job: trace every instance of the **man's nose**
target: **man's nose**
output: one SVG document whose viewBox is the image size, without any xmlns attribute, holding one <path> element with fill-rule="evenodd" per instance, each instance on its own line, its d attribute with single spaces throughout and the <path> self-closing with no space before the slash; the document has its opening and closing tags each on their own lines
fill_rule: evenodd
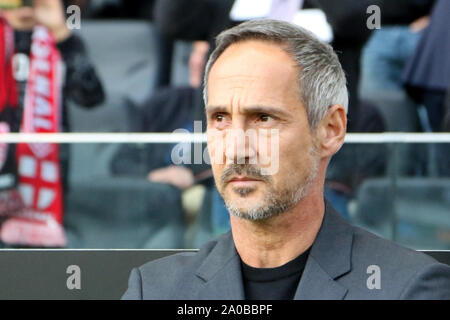
<svg viewBox="0 0 450 320">
<path fill-rule="evenodd" d="M 225 143 L 225 155 L 227 164 L 256 164 L 257 149 L 257 136 L 253 129 L 248 129 L 244 131 L 244 128 L 240 127 L 233 127 L 232 129 L 228 129 L 226 134 Z"/>
</svg>

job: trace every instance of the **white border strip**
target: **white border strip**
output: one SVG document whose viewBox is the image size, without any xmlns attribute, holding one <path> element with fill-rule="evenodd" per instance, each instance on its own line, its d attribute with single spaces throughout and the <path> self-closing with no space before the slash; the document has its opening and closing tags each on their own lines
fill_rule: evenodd
<svg viewBox="0 0 450 320">
<path fill-rule="evenodd" d="M 68 133 L 46 134 L 35 134 L 13 133 L 13 134 L 0 135 L 0 142 L 7 143 L 82 143 L 90 144 L 97 143 L 118 144 L 131 143 L 139 144 L 142 143 L 199 143 L 206 142 L 206 135 L 202 134 L 172 133 Z"/>
<path fill-rule="evenodd" d="M 128 143 L 132 144 L 153 143 L 165 143 L 169 144 L 178 143 L 204 143 L 208 140 L 206 134 L 172 133 L 73 133 L 39 134 L 10 133 L 12 134 L 4 134 L 0 135 L 0 143 L 46 143 L 95 144 L 101 143 L 110 144 L 123 144 Z M 381 133 L 377 134 L 346 134 L 345 143 L 364 143 L 371 144 L 394 143 L 450 143 L 450 133 Z"/>
<path fill-rule="evenodd" d="M 409 143 L 450 143 L 450 133 L 392 133 L 362 134 L 354 133 L 352 134 L 347 134 L 345 141 L 347 143 Z"/>
</svg>

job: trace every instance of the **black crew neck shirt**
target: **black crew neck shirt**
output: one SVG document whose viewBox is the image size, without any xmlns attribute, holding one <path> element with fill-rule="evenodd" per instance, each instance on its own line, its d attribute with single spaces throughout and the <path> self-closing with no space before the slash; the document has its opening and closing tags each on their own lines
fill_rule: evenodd
<svg viewBox="0 0 450 320">
<path fill-rule="evenodd" d="M 242 272 L 245 296 L 245 300 L 292 300 L 294 297 L 306 264 L 310 249 L 308 250 L 293 260 L 279 267 L 273 268 L 254 268 L 245 264 L 241 259 L 241 268 Z"/>
</svg>

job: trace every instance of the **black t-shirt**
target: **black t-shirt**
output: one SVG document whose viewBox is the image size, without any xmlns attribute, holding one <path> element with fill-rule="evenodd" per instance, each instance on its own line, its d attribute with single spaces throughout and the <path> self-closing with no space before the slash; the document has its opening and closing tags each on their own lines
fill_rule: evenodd
<svg viewBox="0 0 450 320">
<path fill-rule="evenodd" d="M 241 260 L 241 265 L 245 296 L 246 300 L 292 300 L 294 297 L 304 269 L 310 250 L 308 250 L 298 257 L 282 266 L 275 268 L 254 268 L 247 265 Z"/>
</svg>

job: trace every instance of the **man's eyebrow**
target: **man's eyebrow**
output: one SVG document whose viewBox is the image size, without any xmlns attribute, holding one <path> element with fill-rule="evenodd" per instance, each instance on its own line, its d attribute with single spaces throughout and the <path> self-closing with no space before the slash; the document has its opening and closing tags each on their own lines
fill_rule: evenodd
<svg viewBox="0 0 450 320">
<path fill-rule="evenodd" d="M 205 110 L 207 114 L 222 113 L 228 112 L 226 106 L 207 106 Z"/>
<path fill-rule="evenodd" d="M 268 106 L 256 105 L 254 106 L 249 106 L 241 108 L 241 112 L 245 114 L 265 114 L 277 116 L 289 116 L 288 112 L 278 107 Z M 225 106 L 207 106 L 206 109 L 206 113 L 208 114 L 221 113 L 225 113 L 229 112 L 229 109 Z"/>
</svg>

